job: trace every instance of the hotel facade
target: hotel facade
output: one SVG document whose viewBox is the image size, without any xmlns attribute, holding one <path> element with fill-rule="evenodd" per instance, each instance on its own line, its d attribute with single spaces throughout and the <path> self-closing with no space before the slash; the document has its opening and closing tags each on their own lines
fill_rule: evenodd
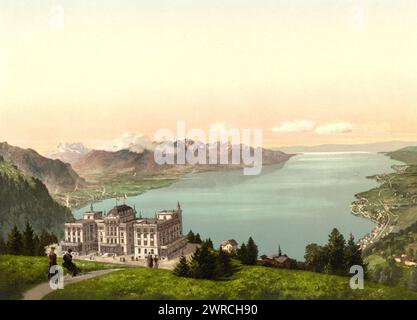
<svg viewBox="0 0 417 320">
<path fill-rule="evenodd" d="M 101 254 L 120 256 L 132 256 L 138 259 L 146 259 L 149 255 L 156 256 L 161 259 L 166 260 L 170 259 L 182 254 L 187 245 L 187 240 L 182 231 L 182 211 L 179 202 L 175 210 L 164 210 L 156 213 L 154 218 L 148 218 L 136 217 L 136 209 L 124 204 L 116 206 L 106 214 L 100 211 L 94 211 L 92 205 L 89 212 L 84 213 L 83 218 L 70 223 L 65 223 L 65 237 L 61 244 L 61 250 L 67 251 L 69 249 L 80 255 L 85 255 L 97 252 Z"/>
</svg>

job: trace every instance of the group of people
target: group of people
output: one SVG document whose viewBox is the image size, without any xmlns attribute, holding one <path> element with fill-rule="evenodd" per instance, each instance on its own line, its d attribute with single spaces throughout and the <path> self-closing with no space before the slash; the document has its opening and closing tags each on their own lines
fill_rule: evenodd
<svg viewBox="0 0 417 320">
<path fill-rule="evenodd" d="M 158 261 L 159 261 L 157 256 L 152 257 L 152 255 L 148 255 L 147 258 L 147 264 L 149 268 L 158 268 Z"/>
<path fill-rule="evenodd" d="M 68 251 L 64 254 L 63 258 L 64 262 L 63 261 L 62 266 L 68 270 L 72 276 L 75 276 L 81 272 L 81 271 L 72 261 L 73 257 L 72 256 L 72 250 L 68 248 Z M 51 246 L 50 251 L 50 252 L 48 256 L 49 260 L 49 272 L 48 277 L 49 279 L 54 275 L 58 272 L 57 271 L 52 269 L 51 271 L 51 267 L 58 265 L 57 262 L 57 256 L 55 252 L 55 248 Z M 158 268 L 159 262 L 158 258 L 155 254 L 154 258 L 151 254 L 147 256 L 147 266 L 150 268 Z M 91 256 L 90 259 L 91 261 Z"/>
<path fill-rule="evenodd" d="M 81 271 L 72 261 L 72 250 L 68 248 L 68 251 L 64 254 L 63 258 L 64 262 L 62 263 L 63 267 L 67 269 L 71 274 L 73 276 L 75 276 L 81 272 Z M 53 270 L 53 268 L 51 267 L 58 265 L 57 262 L 57 256 L 55 252 L 55 248 L 51 246 L 50 252 L 48 256 L 49 260 L 49 270 L 48 277 L 49 279 L 58 272 L 56 271 L 58 270 Z"/>
</svg>

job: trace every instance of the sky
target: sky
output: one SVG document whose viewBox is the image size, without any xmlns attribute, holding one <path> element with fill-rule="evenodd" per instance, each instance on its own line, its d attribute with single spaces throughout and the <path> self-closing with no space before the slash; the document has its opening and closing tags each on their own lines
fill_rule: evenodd
<svg viewBox="0 0 417 320">
<path fill-rule="evenodd" d="M 313 145 L 327 143 L 361 143 L 390 140 L 417 140 L 417 2 L 413 0 L 392 1 L 332 0 L 259 0 L 180 0 L 174 1 L 44 0 L 32 1 L 0 0 L 0 141 L 44 151 L 52 149 L 60 142 L 81 142 L 91 146 L 131 133 L 152 137 L 157 130 L 164 128 L 175 130 L 178 121 L 185 121 L 187 127 L 207 130 L 211 127 L 247 129 L 262 128 L 264 146 Z"/>
</svg>

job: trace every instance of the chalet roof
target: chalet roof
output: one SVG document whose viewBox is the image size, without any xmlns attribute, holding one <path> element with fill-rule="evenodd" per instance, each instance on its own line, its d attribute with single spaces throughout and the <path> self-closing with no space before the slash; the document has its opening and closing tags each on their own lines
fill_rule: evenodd
<svg viewBox="0 0 417 320">
<path fill-rule="evenodd" d="M 221 243 L 222 246 L 224 246 L 228 244 L 232 245 L 233 246 L 238 246 L 238 244 L 236 240 L 232 239 L 228 240 L 226 240 Z"/>
<path fill-rule="evenodd" d="M 273 259 L 280 263 L 283 263 L 289 260 L 290 260 L 290 258 L 286 256 L 280 256 L 276 258 Z"/>
</svg>

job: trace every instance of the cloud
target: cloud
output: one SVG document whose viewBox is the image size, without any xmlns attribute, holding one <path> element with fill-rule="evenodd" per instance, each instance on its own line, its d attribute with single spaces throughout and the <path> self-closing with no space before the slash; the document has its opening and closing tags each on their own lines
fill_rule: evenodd
<svg viewBox="0 0 417 320">
<path fill-rule="evenodd" d="M 309 120 L 294 120 L 292 121 L 285 121 L 283 122 L 277 127 L 272 128 L 272 131 L 277 132 L 306 132 L 311 131 L 315 128 L 316 124 L 313 121 Z"/>
<path fill-rule="evenodd" d="M 152 150 L 153 146 L 152 141 L 146 136 L 142 134 L 129 133 L 125 133 L 119 138 L 109 142 L 104 143 L 99 149 L 109 151 L 129 150 L 133 152 L 141 153 L 145 149 Z"/>
<path fill-rule="evenodd" d="M 323 125 L 317 126 L 315 130 L 316 133 L 321 135 L 332 134 L 338 134 L 343 133 L 341 134 L 351 133 L 353 129 L 353 125 L 351 123 L 347 122 L 341 122 L 337 123 L 331 123 Z"/>
</svg>

